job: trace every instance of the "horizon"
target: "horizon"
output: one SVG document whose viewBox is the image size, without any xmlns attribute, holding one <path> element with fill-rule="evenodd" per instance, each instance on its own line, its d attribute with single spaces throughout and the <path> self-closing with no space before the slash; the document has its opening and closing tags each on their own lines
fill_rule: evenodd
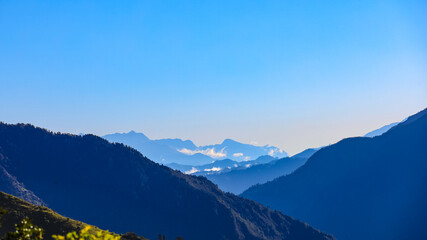
<svg viewBox="0 0 427 240">
<path fill-rule="evenodd" d="M 307 147 L 299 151 L 295 152 L 290 152 L 286 149 L 268 143 L 263 145 L 256 142 L 246 143 L 248 142 L 243 142 L 230 138 L 225 138 L 221 141 L 204 144 L 198 144 L 191 139 L 185 139 L 177 137 L 172 137 L 152 138 L 142 131 L 130 130 L 126 132 L 120 132 L 108 133 L 100 135 L 92 133 L 86 133 L 80 132 L 78 133 L 60 132 L 64 134 L 84 135 L 88 134 L 92 134 L 102 138 L 104 138 L 104 136 L 118 134 L 129 134 L 131 133 L 142 134 L 146 137 L 151 140 L 172 139 L 177 139 L 183 141 L 190 141 L 198 147 L 220 144 L 227 140 L 235 141 L 244 144 L 248 144 L 256 146 L 262 147 L 266 146 L 277 147 L 281 150 L 285 151 L 288 155 L 288 156 L 292 156 L 302 152 L 308 149 L 313 149 L 320 148 L 331 145 L 342 140 L 347 138 L 358 137 L 363 137 L 367 134 L 371 132 L 382 128 L 395 123 L 400 123 L 406 121 L 408 117 L 420 112 L 427 108 L 424 108 L 410 115 L 409 115 L 400 121 L 385 124 L 377 128 L 370 130 L 369 131 L 359 135 L 343 137 L 335 142 L 328 143 L 320 146 L 315 146 Z M 50 131 L 57 132 L 47 128 L 35 125 L 31 123 L 11 123 L 3 122 L 9 124 L 30 124 Z M 247 161 L 246 159 L 242 161 Z"/>
<path fill-rule="evenodd" d="M 199 146 L 217 143 L 228 138 L 240 142 L 260 146 L 269 145 L 278 147 L 293 155 L 306 149 L 328 145 L 348 137 L 362 136 L 371 131 L 394 122 L 398 122 L 427 107 L 427 31 L 425 27 L 427 3 L 423 1 L 390 1 L 386 3 L 379 1 L 328 2 L 305 4 L 278 1 L 264 2 L 201 2 L 197 1 L 173 2 L 147 2 L 129 1 L 118 4 L 112 1 L 93 2 L 81 1 L 66 2 L 44 1 L 1 1 L 0 6 L 0 82 L 3 91 L 0 97 L 0 121 L 8 123 L 29 123 L 49 130 L 75 134 L 90 133 L 100 136 L 113 133 L 134 131 L 143 133 L 153 139 L 172 138 L 189 139 Z"/>
</svg>

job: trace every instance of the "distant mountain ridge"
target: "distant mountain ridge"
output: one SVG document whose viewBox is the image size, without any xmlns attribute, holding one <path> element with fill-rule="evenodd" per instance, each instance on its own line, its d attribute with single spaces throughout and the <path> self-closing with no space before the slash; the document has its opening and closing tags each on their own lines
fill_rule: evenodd
<svg viewBox="0 0 427 240">
<path fill-rule="evenodd" d="M 401 122 L 394 122 L 396 123 L 392 123 L 375 130 L 374 130 L 370 132 L 363 136 L 366 137 L 372 137 L 379 136 L 383 134 L 392 128 L 400 123 Z"/>
<path fill-rule="evenodd" d="M 229 171 L 208 174 L 204 175 L 210 180 L 216 184 L 224 191 L 231 192 L 235 194 L 239 194 L 250 187 L 257 184 L 262 184 L 268 181 L 270 181 L 278 177 L 290 174 L 297 169 L 305 164 L 308 158 L 318 150 L 316 149 L 308 149 L 291 157 L 287 157 L 266 162 L 260 164 L 256 164 L 234 168 Z"/>
<path fill-rule="evenodd" d="M 303 158 L 308 159 L 316 152 L 322 148 L 320 147 L 318 148 L 309 148 L 303 151 L 292 156 L 292 158 Z"/>
<path fill-rule="evenodd" d="M 226 139 L 220 144 L 202 146 L 198 147 L 197 151 L 205 151 L 212 150 L 217 153 L 224 153 L 224 158 L 228 158 L 237 161 L 243 161 L 254 160 L 259 157 L 264 155 L 268 155 L 272 157 L 280 158 L 288 156 L 288 155 L 285 151 L 273 146 L 266 145 L 264 146 L 255 146 L 250 144 L 246 144 L 235 141 L 231 139 Z"/>
<path fill-rule="evenodd" d="M 427 217 L 427 108 L 393 127 L 381 135 L 372 138 L 368 137 L 358 137 L 345 139 L 337 143 L 321 149 L 308 159 L 306 164 L 291 174 L 260 185 L 252 187 L 240 195 L 247 198 L 252 199 L 308 222 L 321 229 L 333 233 L 338 239 L 351 240 L 367 239 L 384 240 L 417 239 L 427 239 L 427 233 L 425 226 Z"/>
<path fill-rule="evenodd" d="M 181 165 L 175 163 L 167 164 L 167 166 L 185 173 L 200 176 L 204 176 L 214 183 L 217 184 L 220 189 L 227 192 L 231 192 L 238 195 L 251 186 L 257 184 L 261 184 L 281 176 L 289 174 L 305 163 L 307 159 L 319 149 L 310 148 L 291 157 L 287 157 L 279 159 L 272 157 L 268 155 L 259 157 L 255 160 L 242 162 L 238 162 L 228 159 L 215 161 L 214 163 L 199 166 Z"/>
<path fill-rule="evenodd" d="M 135 150 L 122 144 L 113 144 L 94 135 L 81 136 L 55 133 L 26 124 L 13 125 L 0 123 L 0 165 L 15 179 L 49 205 L 50 208 L 64 215 L 119 233 L 131 231 L 142 234 L 152 239 L 160 233 L 169 236 L 182 236 L 187 240 L 205 239 L 209 240 L 262 239 L 270 239 L 274 240 L 285 239 L 293 240 L 302 239 L 325 240 L 334 238 L 277 211 L 272 211 L 256 202 L 223 192 L 204 177 L 186 175 L 151 161 Z"/>
<path fill-rule="evenodd" d="M 201 146 L 196 146 L 191 140 L 171 139 L 165 139 L 151 140 L 143 134 L 131 131 L 128 133 L 116 133 L 103 136 L 106 139 L 111 142 L 123 143 L 136 149 L 149 158 L 158 163 L 165 164 L 169 164 L 174 163 L 182 165 L 186 165 L 197 166 L 209 164 L 215 161 L 227 159 L 239 162 L 242 161 L 254 160 L 261 156 L 266 155 L 278 158 L 286 157 L 288 155 L 285 151 L 273 146 L 256 146 L 248 144 L 244 144 L 230 139 L 226 139 L 220 144 Z"/>
<path fill-rule="evenodd" d="M 188 165 L 184 165 L 175 163 L 166 164 L 166 166 L 170 167 L 173 169 L 178 170 L 184 173 L 189 174 L 200 175 L 204 176 L 215 173 L 221 173 L 228 172 L 235 169 L 242 169 L 250 167 L 255 165 L 267 163 L 278 159 L 267 155 L 261 156 L 254 160 L 246 161 L 242 161 L 240 162 L 229 159 L 217 160 L 211 163 L 197 166 Z"/>
<path fill-rule="evenodd" d="M 165 164 L 174 162 L 186 165 L 201 165 L 210 163 L 216 160 L 209 156 L 199 153 L 193 155 L 189 155 L 179 152 L 178 149 L 187 148 L 195 149 L 197 147 L 189 140 L 184 141 L 180 139 L 169 139 L 151 140 L 143 134 L 131 131 L 128 133 L 116 133 L 103 136 L 106 140 L 115 143 L 122 143 L 133 148 L 134 148 L 149 158 L 158 163 Z"/>
</svg>

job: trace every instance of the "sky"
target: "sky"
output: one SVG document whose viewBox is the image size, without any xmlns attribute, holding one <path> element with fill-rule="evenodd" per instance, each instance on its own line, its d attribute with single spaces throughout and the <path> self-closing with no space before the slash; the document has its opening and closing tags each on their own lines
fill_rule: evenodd
<svg viewBox="0 0 427 240">
<path fill-rule="evenodd" d="M 401 120 L 427 107 L 427 1 L 385 1 L 372 0 L 344 1 L 205 1 L 201 0 L 181 1 L 77 1 L 16 1 L 0 0 L 0 121 L 8 123 L 29 123 L 55 131 L 102 135 L 133 130 L 144 133 L 152 139 L 173 138 L 191 139 L 198 145 L 214 144 L 229 138 L 242 142 L 260 145 L 271 144 L 294 154 L 307 148 L 328 145 L 346 137 L 359 136 L 387 124 Z"/>
</svg>

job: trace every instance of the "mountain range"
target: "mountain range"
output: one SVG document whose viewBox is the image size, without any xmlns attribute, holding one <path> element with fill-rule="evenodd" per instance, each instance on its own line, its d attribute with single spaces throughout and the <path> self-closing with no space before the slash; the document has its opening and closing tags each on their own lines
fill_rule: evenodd
<svg viewBox="0 0 427 240">
<path fill-rule="evenodd" d="M 164 139 L 152 140 L 143 134 L 132 131 L 128 133 L 116 133 L 103 136 L 106 139 L 111 142 L 122 143 L 134 148 L 152 160 L 158 163 L 164 164 L 177 163 L 175 164 L 197 166 L 209 164 L 215 161 L 220 160 L 228 159 L 239 162 L 242 161 L 254 160 L 261 156 L 266 155 L 278 158 L 286 157 L 288 153 L 276 147 L 267 145 L 263 146 L 257 146 L 241 143 L 230 139 L 226 139 L 220 144 L 201 146 L 196 146 L 191 140 L 171 139 Z"/>
<path fill-rule="evenodd" d="M 251 187 L 240 195 L 254 200 L 307 222 L 320 229 L 331 233 L 339 239 L 349 240 L 366 239 L 387 240 L 410 239 L 427 239 L 427 232 L 425 228 L 427 217 L 427 108 L 393 127 L 386 132 L 374 137 L 358 137 L 345 139 L 335 144 L 322 148 L 309 158 L 306 164 L 289 175 L 278 178 L 270 182 Z"/>
<path fill-rule="evenodd" d="M 207 177 L 209 180 L 218 185 L 220 189 L 227 192 L 231 192 L 238 195 L 251 186 L 257 184 L 261 184 L 283 175 L 286 175 L 292 172 L 305 163 L 308 158 L 316 152 L 319 148 L 314 149 L 310 148 L 291 157 L 287 157 L 279 159 L 272 157 L 268 155 L 259 157 L 255 160 L 239 162 L 228 159 L 215 161 L 209 164 L 198 166 L 185 165 L 175 164 L 177 163 L 166 164 L 167 166 L 185 173 L 190 174 Z"/>
<path fill-rule="evenodd" d="M 156 163 L 150 160 L 134 149 L 119 143 L 114 144 L 94 135 L 76 135 L 55 133 L 26 124 L 8 124 L 0 123 L 0 164 L 4 180 L 8 178 L 8 186 L 2 182 L 0 190 L 19 194 L 26 191 L 31 191 L 31 199 L 39 200 L 62 215 L 118 233 L 133 231 L 152 239 L 160 233 L 169 236 L 182 236 L 186 239 L 230 239 L 333 239 L 333 237 L 315 229 L 278 211 L 273 211 L 251 200 L 245 199 L 229 193 L 224 193 L 214 184 L 202 176 L 187 175 Z M 25 198 L 29 194 L 21 194 Z"/>
<path fill-rule="evenodd" d="M 255 164 L 247 167 L 245 166 L 231 169 L 230 171 L 224 172 L 215 172 L 205 175 L 209 180 L 218 185 L 220 189 L 227 192 L 231 192 L 235 194 L 239 194 L 253 185 L 260 184 L 270 181 L 278 177 L 292 173 L 295 170 L 305 164 L 308 158 L 318 150 L 316 149 L 308 149 L 291 157 L 287 157 L 270 161 L 262 164 Z"/>
<path fill-rule="evenodd" d="M 166 146 L 171 152 L 169 156 L 176 159 L 191 157 L 198 162 L 200 158 L 208 161 L 213 160 L 210 163 L 201 165 L 190 165 L 175 163 L 179 161 L 164 164 L 174 169 L 184 173 L 202 176 L 206 176 L 210 180 L 219 186 L 221 190 L 238 194 L 255 184 L 261 184 L 292 172 L 305 163 L 308 158 L 321 148 L 309 148 L 291 157 L 277 158 L 267 155 L 261 156 L 254 160 L 241 161 L 233 160 L 228 158 L 219 160 L 210 159 L 206 159 L 206 155 L 202 156 L 200 152 L 195 155 L 188 156 L 188 155 L 177 157 L 181 154 L 176 149 L 198 149 L 199 152 L 210 148 L 211 153 L 224 153 L 224 151 L 215 151 L 226 148 L 244 152 L 253 147 L 227 139 L 221 144 L 197 147 L 190 140 L 171 139 L 151 140 L 143 134 L 132 131 L 126 134 L 116 134 L 103 136 L 111 141 L 124 143 L 130 146 L 138 146 L 141 142 L 145 142 L 145 151 L 152 153 L 154 149 L 159 149 L 156 145 Z M 399 123 L 396 122 L 372 131 L 365 135 L 365 137 L 374 137 L 382 134 Z M 278 149 L 273 149 L 273 153 L 279 151 Z M 163 148 L 160 152 L 166 150 Z"/>
<path fill-rule="evenodd" d="M 278 159 L 267 155 L 261 156 L 254 160 L 244 161 L 237 161 L 229 159 L 219 160 L 214 161 L 211 163 L 197 166 L 189 165 L 184 165 L 175 163 L 165 164 L 173 169 L 178 170 L 187 174 L 201 175 L 204 176 L 208 175 L 213 174 L 228 172 L 235 169 L 245 169 L 255 165 L 267 163 Z"/>
</svg>

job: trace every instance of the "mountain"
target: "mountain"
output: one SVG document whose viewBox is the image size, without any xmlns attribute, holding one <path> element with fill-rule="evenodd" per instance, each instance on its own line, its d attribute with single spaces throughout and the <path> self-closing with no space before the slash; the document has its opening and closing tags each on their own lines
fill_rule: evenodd
<svg viewBox="0 0 427 240">
<path fill-rule="evenodd" d="M 198 166 L 212 163 L 212 162 L 220 160 L 229 159 L 235 161 L 245 161 L 255 159 L 264 155 L 269 155 L 273 157 L 283 157 L 287 156 L 286 152 L 276 147 L 270 146 L 255 146 L 253 145 L 240 143 L 230 139 L 226 139 L 220 144 L 204 146 L 196 146 L 191 140 L 171 139 L 165 139 L 151 140 L 143 134 L 132 131 L 128 133 L 116 133 L 103 136 L 106 139 L 111 142 L 122 143 L 138 150 L 144 155 L 158 163 L 167 164 L 175 163 L 181 165 Z"/>
<path fill-rule="evenodd" d="M 45 203 L 31 191 L 25 188 L 25 186 L 17 180 L 14 176 L 10 175 L 4 167 L 0 165 L 0 191 L 7 192 L 12 194 L 33 204 L 38 205 L 45 205 Z M 3 157 L 0 153 L 0 159 L 1 161 Z"/>
<path fill-rule="evenodd" d="M 277 159 L 278 158 L 273 157 L 269 155 L 264 155 L 259 157 L 254 160 L 244 161 L 245 162 L 240 162 L 241 165 L 251 164 L 252 165 L 263 164 L 271 162 Z"/>
<path fill-rule="evenodd" d="M 213 162 L 215 159 L 203 154 L 199 153 L 191 155 L 185 154 L 178 151 L 180 149 L 188 149 L 195 150 L 197 147 L 189 140 L 184 141 L 180 139 L 169 139 L 151 140 L 143 134 L 132 131 L 128 133 L 116 133 L 103 136 L 107 140 L 114 143 L 121 143 L 134 148 L 149 158 L 158 163 L 166 164 L 174 162 L 184 165 L 198 165 L 207 164 Z"/>
<path fill-rule="evenodd" d="M 206 173 L 210 171 L 221 171 L 226 170 L 237 167 L 243 163 L 235 161 L 234 161 L 230 159 L 226 159 L 222 160 L 218 160 L 211 163 L 198 166 L 189 165 L 185 165 L 174 163 L 167 164 L 165 165 L 173 169 L 178 170 L 182 172 L 187 174 L 200 173 Z M 199 175 L 201 174 L 196 174 Z"/>
<path fill-rule="evenodd" d="M 252 187 L 243 193 L 242 196 L 259 202 L 307 222 L 324 231 L 330 232 L 340 239 L 346 240 L 367 239 L 385 240 L 404 239 L 427 239 L 427 232 L 425 228 L 427 217 L 427 109 L 412 116 L 383 134 L 374 138 L 359 137 L 345 139 L 335 144 L 321 149 L 312 156 L 306 164 L 291 174 L 261 185 Z"/>
<path fill-rule="evenodd" d="M 215 173 L 207 175 L 206 176 L 209 180 L 218 185 L 220 189 L 227 192 L 231 192 L 235 194 L 239 194 L 253 185 L 257 184 L 261 184 L 274 179 L 281 176 L 291 173 L 295 170 L 301 166 L 306 162 L 307 158 L 299 157 L 293 157 L 291 158 L 287 157 L 281 159 L 275 160 L 268 163 L 260 164 L 242 168 L 233 169 L 227 172 L 215 174 Z"/>
<path fill-rule="evenodd" d="M 391 129 L 393 127 L 399 124 L 399 122 L 394 122 L 396 123 L 392 123 L 388 125 L 387 125 L 375 130 L 370 132 L 363 136 L 366 137 L 372 137 L 379 136 Z"/>
<path fill-rule="evenodd" d="M 116 133 L 103 136 L 103 138 L 104 138 L 112 142 L 115 142 L 122 143 L 129 146 L 137 146 L 144 143 L 152 141 L 147 137 L 147 136 L 142 133 L 136 133 L 135 131 L 131 131 L 128 133 Z M 80 136 L 84 136 L 86 134 L 80 134 Z"/>
<path fill-rule="evenodd" d="M 9 232 L 15 231 L 15 224 L 18 224 L 23 218 L 29 217 L 33 224 L 44 229 L 43 238 L 46 239 L 52 239 L 51 235 L 65 235 L 70 232 L 74 231 L 78 232 L 89 225 L 72 219 L 67 218 L 58 214 L 47 207 L 34 205 L 21 199 L 5 193 L 0 191 L 0 207 L 8 212 L 0 218 L 0 238 L 4 237 L 5 234 Z M 122 239 L 131 239 L 127 236 L 132 236 L 130 232 L 121 237 Z M 91 229 L 96 231 L 100 229 L 91 225 Z M 133 237 L 132 240 L 138 239 L 142 240 L 145 238 L 135 238 Z"/>
<path fill-rule="evenodd" d="M 240 162 L 229 159 L 217 160 L 209 164 L 202 165 L 198 166 L 189 165 L 185 165 L 174 163 L 167 164 L 165 165 L 173 169 L 178 170 L 187 174 L 191 174 L 204 176 L 216 173 L 222 173 L 231 171 L 235 169 L 245 169 L 252 166 L 256 165 L 271 162 L 277 159 L 266 154 L 266 156 L 261 156 L 254 160 Z"/>
<path fill-rule="evenodd" d="M 226 139 L 220 144 L 210 145 L 198 147 L 198 151 L 202 152 L 209 151 L 216 153 L 220 153 L 225 154 L 224 158 L 228 158 L 237 161 L 245 161 L 258 158 L 258 157 L 268 155 L 273 157 L 282 158 L 288 156 L 286 152 L 276 147 L 267 145 L 263 146 L 256 146 L 248 144 L 241 143 L 230 139 Z"/>
<path fill-rule="evenodd" d="M 318 151 L 321 148 L 310 148 L 308 149 L 307 149 L 299 153 L 294 155 L 294 156 L 291 157 L 295 158 L 303 158 L 307 159 L 311 157 L 314 153 Z"/>
<path fill-rule="evenodd" d="M 202 239 L 333 239 L 333 237 L 318 231 L 303 223 L 276 211 L 272 211 L 255 202 L 222 191 L 204 177 L 188 175 L 153 162 L 137 151 L 122 144 L 113 144 L 99 137 L 92 135 L 79 136 L 75 135 L 55 133 L 30 125 L 22 124 L 11 125 L 0 123 L 0 165 L 12 176 L 44 201 L 52 209 L 66 216 L 118 233 L 133 231 L 153 239 L 160 233 L 169 236 L 182 236 L 187 240 Z"/>
<path fill-rule="evenodd" d="M 0 237 L 2 237 L 8 232 L 15 231 L 15 224 L 19 223 L 23 218 L 28 217 L 31 219 L 33 224 L 38 226 L 44 229 L 44 238 L 51 239 L 52 234 L 58 234 L 63 235 L 72 231 L 79 231 L 88 225 L 87 224 L 64 217 L 58 214 L 46 207 L 34 205 L 11 195 L 1 192 L 0 193 L 0 207 L 8 212 L 1 219 Z"/>
</svg>

